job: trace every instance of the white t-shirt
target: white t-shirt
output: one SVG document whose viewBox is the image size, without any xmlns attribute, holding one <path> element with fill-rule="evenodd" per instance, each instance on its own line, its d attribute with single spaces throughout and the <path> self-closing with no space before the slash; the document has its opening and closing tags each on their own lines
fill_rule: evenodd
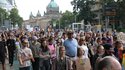
<svg viewBox="0 0 125 70">
<path fill-rule="evenodd" d="M 87 58 L 83 56 L 83 57 L 80 58 L 76 57 L 75 60 L 76 70 L 91 70 L 91 67 L 89 58 Z"/>
<path fill-rule="evenodd" d="M 30 48 L 27 47 L 23 49 L 21 48 L 18 53 L 18 56 L 22 58 L 20 59 L 26 59 L 30 57 L 28 56 L 32 56 L 32 52 Z M 21 64 L 19 67 L 26 67 L 31 66 L 31 61 L 29 60 L 26 61 L 24 61 L 22 66 Z"/>
<path fill-rule="evenodd" d="M 20 43 L 18 42 L 14 43 L 16 44 L 16 48 L 19 49 L 20 49 Z"/>
<path fill-rule="evenodd" d="M 85 52 L 83 56 L 87 58 L 88 58 L 88 47 L 85 45 L 81 45 L 83 46 L 78 46 L 81 47 Z"/>
<path fill-rule="evenodd" d="M 63 44 L 66 39 L 67 41 L 67 38 L 65 39 L 61 38 L 62 44 Z"/>
</svg>

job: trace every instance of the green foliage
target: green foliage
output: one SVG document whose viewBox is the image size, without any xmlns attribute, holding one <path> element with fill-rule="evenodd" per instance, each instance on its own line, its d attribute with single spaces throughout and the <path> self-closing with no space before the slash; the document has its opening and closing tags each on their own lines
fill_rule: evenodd
<svg viewBox="0 0 125 70">
<path fill-rule="evenodd" d="M 1 26 L 4 24 L 4 20 L 11 20 L 12 25 L 16 26 L 14 25 L 18 24 L 19 26 L 20 28 L 22 26 L 23 18 L 19 16 L 18 11 L 16 8 L 14 8 L 9 12 L 8 13 L 5 9 L 1 8 L 0 9 L 0 26 Z"/>
<path fill-rule="evenodd" d="M 22 28 L 23 18 L 19 16 L 17 19 L 18 22 L 17 23 L 20 28 Z"/>
<path fill-rule="evenodd" d="M 95 4 L 96 3 L 92 0 L 91 1 L 89 0 L 73 0 L 72 2 L 73 8 L 75 13 L 77 13 L 77 21 L 80 21 L 84 19 L 86 23 L 87 21 L 91 22 L 96 15 L 91 11 L 91 6 Z"/>
<path fill-rule="evenodd" d="M 118 11 L 117 9 L 118 14 L 118 18 L 124 23 L 125 23 L 125 0 L 121 1 L 123 2 L 118 2 Z"/>
<path fill-rule="evenodd" d="M 125 29 L 121 29 L 118 31 L 122 32 L 125 32 Z"/>
<path fill-rule="evenodd" d="M 116 0 L 101 0 L 105 3 L 111 3 L 115 1 Z"/>
<path fill-rule="evenodd" d="M 75 17 L 73 13 L 69 11 L 65 11 L 62 15 L 62 19 L 61 17 L 60 22 L 61 28 L 63 28 L 67 27 L 67 26 L 72 24 L 75 20 Z"/>
<path fill-rule="evenodd" d="M 7 11 L 5 9 L 1 8 L 0 9 L 0 25 L 3 25 L 4 21 L 4 20 L 8 19 L 8 15 L 9 16 Z"/>
<path fill-rule="evenodd" d="M 18 9 L 14 8 L 10 11 L 9 19 L 10 17 L 11 23 L 14 27 L 17 23 L 18 24 L 20 28 L 21 26 L 23 21 L 22 17 L 20 17 L 18 13 Z"/>
</svg>

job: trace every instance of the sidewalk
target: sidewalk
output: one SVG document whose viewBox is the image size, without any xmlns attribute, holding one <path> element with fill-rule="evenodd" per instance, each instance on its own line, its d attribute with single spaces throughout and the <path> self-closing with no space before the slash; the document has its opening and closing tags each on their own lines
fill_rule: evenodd
<svg viewBox="0 0 125 70">
<path fill-rule="evenodd" d="M 13 66 L 11 68 L 9 65 L 8 59 L 6 59 L 6 70 L 19 70 L 19 65 L 17 60 L 14 60 Z M 0 70 L 2 70 L 2 64 L 0 64 Z"/>
</svg>

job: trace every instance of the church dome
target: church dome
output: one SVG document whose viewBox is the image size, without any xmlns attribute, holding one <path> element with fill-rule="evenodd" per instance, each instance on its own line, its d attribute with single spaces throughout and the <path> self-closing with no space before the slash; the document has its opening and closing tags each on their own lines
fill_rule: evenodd
<svg viewBox="0 0 125 70">
<path fill-rule="evenodd" d="M 54 0 L 50 0 L 52 1 L 49 3 L 47 7 L 50 8 L 58 8 L 59 6 L 57 4 Z"/>
</svg>

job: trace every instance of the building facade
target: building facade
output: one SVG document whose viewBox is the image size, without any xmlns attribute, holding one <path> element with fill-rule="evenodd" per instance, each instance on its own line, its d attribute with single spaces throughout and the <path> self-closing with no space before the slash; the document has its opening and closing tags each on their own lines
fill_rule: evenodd
<svg viewBox="0 0 125 70">
<path fill-rule="evenodd" d="M 37 26 L 43 29 L 46 29 L 48 25 L 49 27 L 49 25 L 53 23 L 51 22 L 53 19 L 57 20 L 61 18 L 61 13 L 59 11 L 59 7 L 55 1 L 53 0 L 51 0 L 47 7 L 46 8 L 46 13 L 45 11 L 43 16 L 42 17 L 39 11 L 38 12 L 35 17 L 32 13 L 31 11 L 31 13 L 28 20 L 25 20 L 23 24 L 24 27 L 28 25 L 31 25 L 29 26 L 33 27 Z"/>
</svg>

